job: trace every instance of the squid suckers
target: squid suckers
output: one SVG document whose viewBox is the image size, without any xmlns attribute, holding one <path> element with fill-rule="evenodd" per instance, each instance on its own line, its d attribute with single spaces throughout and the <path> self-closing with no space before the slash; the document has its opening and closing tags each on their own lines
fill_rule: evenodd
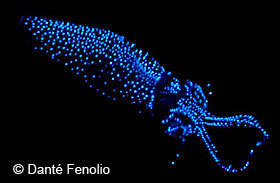
<svg viewBox="0 0 280 183">
<path fill-rule="evenodd" d="M 269 136 L 254 117 L 249 115 L 239 115 L 228 117 L 216 117 L 207 110 L 207 100 L 200 86 L 190 81 L 182 82 L 173 76 L 171 72 L 166 72 L 164 68 L 152 57 L 148 53 L 143 51 L 133 43 L 131 43 L 122 36 L 108 30 L 89 27 L 56 20 L 34 17 L 21 17 L 20 23 L 25 29 L 31 33 L 35 41 L 34 49 L 39 51 L 53 59 L 64 64 L 66 68 L 72 71 L 78 76 L 82 78 L 87 86 L 91 88 L 112 100 L 120 100 L 134 104 L 140 104 L 144 105 L 146 109 L 157 113 L 161 113 L 162 119 L 162 124 L 165 128 L 168 135 L 185 140 L 188 135 L 192 134 L 202 139 L 214 160 L 218 166 L 227 171 L 235 173 L 245 170 L 249 165 L 249 161 L 256 147 L 260 146 Z M 248 158 L 241 167 L 235 167 L 230 163 L 219 158 L 219 151 L 212 142 L 206 130 L 205 126 L 227 127 L 236 126 L 255 128 L 260 131 L 262 135 L 248 154 Z"/>
</svg>

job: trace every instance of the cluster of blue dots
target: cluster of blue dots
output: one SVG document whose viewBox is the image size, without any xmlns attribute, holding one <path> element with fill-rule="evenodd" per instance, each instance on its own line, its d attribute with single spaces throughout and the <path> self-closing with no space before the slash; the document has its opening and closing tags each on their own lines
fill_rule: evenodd
<svg viewBox="0 0 280 183">
<path fill-rule="evenodd" d="M 26 29 L 32 32 L 38 44 L 34 48 L 45 52 L 53 59 L 62 63 L 69 69 L 84 79 L 86 83 L 90 88 L 94 88 L 103 95 L 113 100 L 120 98 L 128 99 L 132 104 L 139 103 L 144 103 L 148 109 L 153 109 L 154 94 L 154 90 L 157 82 L 165 71 L 154 58 L 149 58 L 147 53 L 145 53 L 140 49 L 135 48 L 135 44 L 124 40 L 124 37 L 107 30 L 95 28 L 90 28 L 86 26 L 71 24 L 67 22 L 35 17 L 25 17 L 22 21 Z"/>
<path fill-rule="evenodd" d="M 172 77 L 171 81 L 168 82 L 170 83 L 165 83 L 166 87 L 165 85 L 162 90 L 159 91 L 159 94 L 165 95 L 176 94 L 180 93 L 180 91 L 182 91 L 181 87 L 180 82 L 177 78 L 173 77 Z M 169 73 L 168 71 L 167 76 L 171 76 L 172 75 L 170 71 Z"/>
<path fill-rule="evenodd" d="M 267 132 L 262 128 L 258 122 L 253 116 L 247 115 L 239 115 L 228 117 L 217 117 L 213 115 L 207 111 L 207 101 L 205 96 L 200 86 L 188 80 L 187 80 L 185 86 L 185 96 L 184 96 L 178 100 L 176 107 L 169 110 L 169 114 L 166 118 L 162 120 L 162 124 L 167 125 L 166 133 L 172 136 L 177 137 L 185 141 L 185 137 L 190 134 L 194 134 L 201 138 L 205 144 L 210 154 L 218 166 L 227 171 L 233 173 L 240 172 L 248 168 L 249 164 L 249 160 L 255 151 L 255 148 L 263 144 L 265 140 L 267 140 L 269 136 Z M 219 152 L 216 147 L 212 142 L 205 127 L 205 126 L 226 127 L 236 126 L 239 127 L 256 128 L 261 132 L 262 136 L 256 143 L 254 147 L 250 151 L 247 159 L 243 166 L 239 167 L 235 167 L 230 163 L 225 162 L 218 157 Z"/>
<path fill-rule="evenodd" d="M 267 133 L 253 117 L 248 115 L 240 115 L 229 117 L 216 117 L 207 111 L 207 100 L 200 86 L 188 80 L 183 84 L 169 72 L 165 72 L 165 70 L 154 58 L 150 57 L 140 49 L 136 48 L 135 44 L 125 40 L 124 37 L 108 30 L 87 27 L 87 26 L 71 24 L 67 22 L 35 17 L 22 17 L 20 22 L 27 30 L 31 32 L 36 41 L 34 49 L 47 53 L 50 58 L 62 63 L 70 70 L 83 79 L 89 88 L 94 88 L 103 95 L 113 100 L 119 99 L 120 100 L 128 101 L 132 104 L 141 103 L 145 104 L 146 108 L 151 110 L 154 108 L 155 98 L 159 96 L 168 96 L 173 95 L 178 96 L 176 103 L 176 107 L 170 107 L 162 122 L 166 129 L 166 133 L 172 136 L 179 138 L 183 141 L 190 134 L 196 135 L 202 139 L 214 160 L 221 168 L 229 172 L 239 172 L 244 170 L 248 167 L 250 158 L 254 151 L 254 147 L 249 153 L 248 160 L 239 168 L 233 167 L 232 164 L 223 161 L 217 156 L 218 151 L 216 147 L 212 142 L 204 126 L 228 127 L 233 126 L 241 126 L 251 128 L 256 128 L 262 132 L 263 139 L 257 142 L 255 147 L 260 146 L 269 136 Z M 158 85 L 164 86 L 157 92 Z M 164 79 L 167 75 L 171 79 L 167 81 Z M 170 164 L 175 165 L 174 160 Z M 180 155 L 176 154 L 177 159 Z M 206 87 L 210 87 L 209 83 Z M 212 95 L 211 91 L 208 95 Z M 158 100 L 163 100 L 163 97 Z"/>
</svg>

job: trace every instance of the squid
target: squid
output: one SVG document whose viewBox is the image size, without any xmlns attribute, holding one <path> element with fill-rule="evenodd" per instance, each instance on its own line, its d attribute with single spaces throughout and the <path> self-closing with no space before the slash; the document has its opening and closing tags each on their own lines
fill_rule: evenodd
<svg viewBox="0 0 280 183">
<path fill-rule="evenodd" d="M 125 103 L 136 104 L 143 106 L 144 110 L 160 113 L 162 117 L 161 122 L 164 128 L 166 134 L 184 141 L 190 135 L 195 135 L 203 141 L 214 161 L 218 166 L 228 172 L 236 173 L 244 170 L 248 168 L 250 159 L 256 148 L 263 144 L 264 141 L 268 139 L 269 135 L 261 126 L 259 122 L 252 116 L 243 114 L 226 117 L 218 117 L 209 112 L 207 108 L 208 101 L 202 90 L 201 86 L 189 80 L 182 82 L 174 76 L 162 66 L 147 52 L 136 46 L 136 44 L 125 39 L 125 37 L 108 30 L 90 27 L 82 25 L 77 25 L 72 23 L 33 16 L 21 16 L 19 23 L 24 30 L 29 33 L 34 41 L 34 48 L 51 59 L 64 65 L 66 69 L 71 70 L 76 76 L 81 78 L 85 85 L 101 95 L 112 100 L 118 100 Z M 219 151 L 210 138 L 206 129 L 206 126 L 229 128 L 234 126 L 238 127 L 255 128 L 260 132 L 261 136 L 256 143 L 248 153 L 248 158 L 242 166 L 236 167 L 218 156 Z"/>
</svg>

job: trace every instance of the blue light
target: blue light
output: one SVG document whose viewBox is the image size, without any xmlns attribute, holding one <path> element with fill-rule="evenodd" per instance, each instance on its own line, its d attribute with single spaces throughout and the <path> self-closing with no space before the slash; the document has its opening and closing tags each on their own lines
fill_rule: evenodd
<svg viewBox="0 0 280 183">
<path fill-rule="evenodd" d="M 261 141 L 256 142 L 256 147 L 260 146 L 270 136 L 251 115 L 238 115 L 227 117 L 217 117 L 207 111 L 207 100 L 202 89 L 199 85 L 188 80 L 184 84 L 171 74 L 171 72 L 167 72 L 156 60 L 143 50 L 137 47 L 135 43 L 131 43 L 122 36 L 108 30 L 93 28 L 89 28 L 85 26 L 72 24 L 66 22 L 34 17 L 22 17 L 26 30 L 31 32 L 35 39 L 35 50 L 45 50 L 41 53 L 47 54 L 53 59 L 60 61 L 66 66 L 71 65 L 67 69 L 76 72 L 77 77 L 82 78 L 87 86 L 94 89 L 101 94 L 113 100 L 124 98 L 132 104 L 144 104 L 147 110 L 153 110 L 157 107 L 165 106 L 169 109 L 165 112 L 161 122 L 166 130 L 165 133 L 173 137 L 180 139 L 184 142 L 189 135 L 193 135 L 202 140 L 214 161 L 220 167 L 226 171 L 234 173 L 245 170 L 249 165 L 249 161 L 254 149 L 249 152 L 248 159 L 245 165 L 237 168 L 219 158 L 217 148 L 212 142 L 205 127 L 210 126 L 229 128 L 233 126 L 251 128 L 255 128 L 261 132 L 262 136 Z M 169 99 L 175 99 L 175 105 L 169 105 Z M 174 160 L 170 164 L 175 165 Z M 211 87 L 210 83 L 205 86 Z M 178 158 L 181 155 L 175 154 Z M 212 95 L 212 91 L 207 94 Z"/>
</svg>

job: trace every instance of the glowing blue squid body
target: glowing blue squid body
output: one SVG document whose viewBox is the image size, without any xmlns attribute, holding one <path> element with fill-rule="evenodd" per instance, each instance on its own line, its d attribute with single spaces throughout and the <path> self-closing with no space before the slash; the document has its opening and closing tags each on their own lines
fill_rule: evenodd
<svg viewBox="0 0 280 183">
<path fill-rule="evenodd" d="M 223 127 L 238 126 L 253 127 L 259 129 L 263 135 L 263 139 L 257 142 L 256 146 L 261 145 L 265 139 L 269 136 L 266 132 L 252 116 L 246 115 L 241 115 L 229 117 L 216 117 L 207 111 L 207 101 L 200 86 L 188 80 L 183 84 L 169 72 L 166 71 L 154 58 L 150 57 L 140 49 L 136 48 L 135 44 L 124 39 L 124 37 L 107 30 L 72 24 L 66 22 L 35 17 L 21 17 L 20 25 L 21 23 L 26 30 L 30 31 L 36 41 L 34 49 L 44 52 L 53 59 L 63 63 L 65 67 L 84 79 L 85 83 L 91 88 L 95 88 L 97 92 L 113 100 L 119 100 L 128 101 L 132 104 L 144 104 L 147 110 L 158 111 L 163 113 L 162 123 L 166 128 L 166 133 L 174 137 L 181 138 L 183 142 L 188 134 L 195 134 L 203 140 L 212 157 L 219 166 L 227 171 L 234 172 L 239 172 L 247 168 L 249 164 L 249 159 L 255 149 L 250 150 L 248 161 L 241 167 L 235 168 L 230 164 L 223 161 L 217 156 L 218 151 L 211 141 L 205 128 L 205 125 Z"/>
</svg>

